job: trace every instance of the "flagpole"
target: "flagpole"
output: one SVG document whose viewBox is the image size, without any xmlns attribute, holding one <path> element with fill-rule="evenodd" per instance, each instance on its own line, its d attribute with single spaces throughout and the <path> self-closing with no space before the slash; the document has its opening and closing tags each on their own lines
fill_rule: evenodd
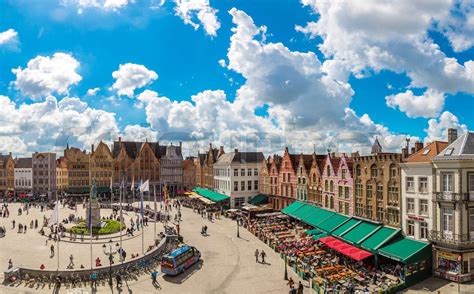
<svg viewBox="0 0 474 294">
<path fill-rule="evenodd" d="M 124 183 L 123 176 L 121 181 L 119 189 L 120 213 L 120 225 L 121 227 L 123 223 L 124 225 L 123 219 L 122 208 L 123 194 Z M 121 250 L 120 254 L 122 254 L 123 250 L 122 241 L 122 232 L 120 229 L 120 246 Z M 124 261 L 122 257 L 120 257 L 120 258 L 122 265 Z"/>
<path fill-rule="evenodd" d="M 90 192 L 89 203 L 89 214 L 88 219 L 89 223 L 90 235 L 90 253 L 91 271 L 93 268 L 93 255 L 92 240 L 93 236 L 92 229 L 92 192 Z M 92 190 L 92 187 L 91 188 Z"/>
<path fill-rule="evenodd" d="M 155 247 L 157 244 L 157 234 L 156 230 L 157 230 L 156 226 L 157 218 L 157 211 L 156 194 L 156 185 L 153 185 L 154 191 L 154 241 Z"/>
<path fill-rule="evenodd" d="M 143 191 L 141 191 L 141 225 L 142 223 L 143 225 Z M 142 255 L 144 255 L 144 226 L 142 225 L 142 231 L 141 230 L 142 238 Z"/>
<path fill-rule="evenodd" d="M 57 220 L 56 226 L 58 226 L 59 220 L 59 203 L 57 191 L 56 189 L 56 196 L 57 212 L 57 216 L 58 222 Z M 59 235 L 57 238 L 57 269 L 59 272 L 59 252 Z"/>
</svg>

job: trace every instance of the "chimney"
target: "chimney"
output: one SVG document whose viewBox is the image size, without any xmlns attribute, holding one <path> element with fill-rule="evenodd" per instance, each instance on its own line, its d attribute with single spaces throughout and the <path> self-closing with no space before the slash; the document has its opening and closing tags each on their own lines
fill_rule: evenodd
<svg viewBox="0 0 474 294">
<path fill-rule="evenodd" d="M 121 137 L 120 138 L 119 136 L 118 141 L 121 142 Z"/>
<path fill-rule="evenodd" d="M 411 154 L 414 154 L 416 152 L 416 148 L 415 147 L 411 147 Z"/>
<path fill-rule="evenodd" d="M 457 129 L 453 128 L 449 128 L 448 131 L 448 144 L 450 144 L 454 142 L 457 138 Z"/>
<path fill-rule="evenodd" d="M 415 144 L 415 152 L 417 152 L 424 148 L 424 146 L 423 142 L 417 141 Z"/>
<path fill-rule="evenodd" d="M 94 144 L 91 144 L 91 153 L 94 153 Z"/>
<path fill-rule="evenodd" d="M 408 156 L 408 149 L 409 148 L 406 147 L 402 148 L 402 158 L 403 160 L 407 158 Z"/>
<path fill-rule="evenodd" d="M 211 150 L 212 148 L 212 143 L 209 143 L 209 146 Z"/>
<path fill-rule="evenodd" d="M 335 152 L 331 152 L 330 155 L 331 158 L 335 158 L 336 157 L 336 153 Z"/>
<path fill-rule="evenodd" d="M 9 152 L 9 156 L 12 157 L 12 152 Z"/>
<path fill-rule="evenodd" d="M 182 148 L 182 141 L 179 141 L 179 146 L 181 150 Z"/>
<path fill-rule="evenodd" d="M 233 152 L 238 153 L 238 149 L 237 148 L 233 150 L 235 151 Z"/>
<path fill-rule="evenodd" d="M 285 148 L 285 153 L 289 153 L 289 150 L 287 146 Z"/>
<path fill-rule="evenodd" d="M 224 146 L 220 146 L 219 154 L 220 152 L 220 154 L 224 154 Z"/>
</svg>

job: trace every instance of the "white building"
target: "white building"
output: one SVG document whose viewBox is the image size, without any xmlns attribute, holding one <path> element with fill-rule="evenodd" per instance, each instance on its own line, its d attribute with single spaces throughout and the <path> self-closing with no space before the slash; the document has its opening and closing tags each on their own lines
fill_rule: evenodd
<svg viewBox="0 0 474 294">
<path fill-rule="evenodd" d="M 231 197 L 231 208 L 239 207 L 253 197 L 259 194 L 259 171 L 263 162 L 264 156 L 262 152 L 239 152 L 236 148 L 233 153 L 228 153 L 221 155 L 213 167 L 214 169 L 214 190 L 220 193 Z"/>
<path fill-rule="evenodd" d="M 32 162 L 32 158 L 18 158 L 15 165 L 14 172 L 14 185 L 16 193 L 31 193 L 33 189 L 33 177 Z"/>
<path fill-rule="evenodd" d="M 432 159 L 446 148 L 448 144 L 447 142 L 434 141 L 423 148 L 423 143 L 417 142 L 415 145 L 415 152 L 402 163 L 400 164 L 401 170 L 401 201 L 403 205 L 401 215 L 401 221 L 402 228 L 406 236 L 419 240 L 426 241 L 433 226 L 433 208 L 434 176 L 435 174 Z"/>
<path fill-rule="evenodd" d="M 456 130 L 450 129 L 448 133 L 448 140 L 450 144 L 437 156 L 432 159 L 435 169 L 435 183 L 433 220 L 433 228 L 430 233 L 429 239 L 433 244 L 433 269 L 434 275 L 456 281 L 470 281 L 474 279 L 474 132 L 467 132 L 458 138 Z"/>
</svg>

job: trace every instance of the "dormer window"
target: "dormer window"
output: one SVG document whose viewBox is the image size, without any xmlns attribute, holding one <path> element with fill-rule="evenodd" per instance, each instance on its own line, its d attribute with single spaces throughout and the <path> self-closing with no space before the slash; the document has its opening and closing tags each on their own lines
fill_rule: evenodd
<svg viewBox="0 0 474 294">
<path fill-rule="evenodd" d="M 428 155 L 428 154 L 430 151 L 430 149 L 426 149 L 422 154 L 424 156 Z"/>
<path fill-rule="evenodd" d="M 451 156 L 454 150 L 454 148 L 450 148 L 446 149 L 444 156 Z"/>
</svg>

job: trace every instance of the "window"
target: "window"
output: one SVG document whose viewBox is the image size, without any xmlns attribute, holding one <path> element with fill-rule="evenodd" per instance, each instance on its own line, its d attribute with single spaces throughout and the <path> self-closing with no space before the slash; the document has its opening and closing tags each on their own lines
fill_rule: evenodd
<svg viewBox="0 0 474 294">
<path fill-rule="evenodd" d="M 424 216 L 428 216 L 428 200 L 422 199 L 419 200 L 419 205 L 420 215 Z"/>
<path fill-rule="evenodd" d="M 234 203 L 236 207 L 238 207 L 242 206 L 242 205 L 245 201 L 245 197 L 237 197 L 234 199 Z"/>
<path fill-rule="evenodd" d="M 444 173 L 446 174 L 442 174 L 442 191 L 445 192 L 453 192 L 453 174 L 451 173 Z"/>
<path fill-rule="evenodd" d="M 245 169 L 241 169 L 241 176 L 245 176 Z"/>
<path fill-rule="evenodd" d="M 344 207 L 344 213 L 345 215 L 349 215 L 349 205 L 347 202 Z"/>
<path fill-rule="evenodd" d="M 344 205 L 342 201 L 339 201 L 338 204 L 338 211 L 339 213 L 343 213 L 343 207 Z"/>
<path fill-rule="evenodd" d="M 362 189 L 363 189 L 362 185 L 360 181 L 359 180 L 356 184 L 355 191 L 355 196 L 358 197 L 362 197 Z"/>
<path fill-rule="evenodd" d="M 357 165 L 356 168 L 356 176 L 361 176 L 361 169 L 360 165 Z"/>
<path fill-rule="evenodd" d="M 372 184 L 367 184 L 366 195 L 367 193 L 366 197 L 369 199 L 373 198 L 372 197 Z"/>
<path fill-rule="evenodd" d="M 450 148 L 446 149 L 444 156 L 451 156 L 454 150 L 454 148 Z"/>
<path fill-rule="evenodd" d="M 328 181 L 326 179 L 325 181 L 325 191 L 329 191 L 328 185 Z"/>
<path fill-rule="evenodd" d="M 428 178 L 426 177 L 420 177 L 419 180 L 419 192 L 422 193 L 427 193 L 428 191 Z"/>
<path fill-rule="evenodd" d="M 248 181 L 247 186 L 247 190 L 250 191 L 252 190 L 252 181 Z"/>
<path fill-rule="evenodd" d="M 414 178 L 412 177 L 406 177 L 406 191 L 409 192 L 414 192 Z"/>
<path fill-rule="evenodd" d="M 349 199 L 350 197 L 350 191 L 349 187 L 345 186 L 347 187 L 344 187 L 344 197 L 345 199 Z"/>
<path fill-rule="evenodd" d="M 390 167 L 390 178 L 393 178 L 397 176 L 397 166 L 395 164 L 391 164 Z"/>
<path fill-rule="evenodd" d="M 415 225 L 413 220 L 407 220 L 407 230 L 406 232 L 408 236 L 412 236 L 413 238 L 415 231 Z"/>
<path fill-rule="evenodd" d="M 254 183 L 254 190 L 258 190 L 259 183 L 258 180 L 255 180 Z"/>
<path fill-rule="evenodd" d="M 330 192 L 334 192 L 334 185 L 332 179 L 330 182 Z"/>
<path fill-rule="evenodd" d="M 474 231 L 474 208 L 470 208 L 469 211 L 469 232 L 472 240 L 474 237 L 473 235 Z"/>
<path fill-rule="evenodd" d="M 254 170 L 254 176 L 258 176 L 259 172 L 258 174 L 258 170 L 256 167 Z"/>
<path fill-rule="evenodd" d="M 453 217 L 453 208 L 443 208 L 442 211 L 443 226 L 443 230 L 446 235 L 446 233 L 450 234 L 452 233 L 454 228 Z"/>
<path fill-rule="evenodd" d="M 425 151 L 421 154 L 424 156 L 428 155 L 430 151 L 430 149 L 428 149 L 424 150 Z"/>
<path fill-rule="evenodd" d="M 474 193 L 474 173 L 468 173 L 468 190 L 471 194 Z"/>
<path fill-rule="evenodd" d="M 388 192 L 389 202 L 393 205 L 397 205 L 398 207 L 398 201 L 399 197 L 398 188 L 395 183 L 392 183 L 388 188 Z"/>
<path fill-rule="evenodd" d="M 342 174 L 341 175 L 342 179 L 346 179 L 346 169 L 345 168 L 341 170 L 343 171 L 341 172 Z"/>
<path fill-rule="evenodd" d="M 241 191 L 245 191 L 245 181 L 241 181 Z"/>
<path fill-rule="evenodd" d="M 343 188 L 344 187 L 340 186 L 338 188 L 338 197 L 341 198 L 343 197 Z"/>
<path fill-rule="evenodd" d="M 377 183 L 377 189 L 376 194 L 377 200 L 383 200 L 383 186 L 380 182 L 378 185 Z"/>
<path fill-rule="evenodd" d="M 330 209 L 334 209 L 334 197 L 330 197 Z"/>
<path fill-rule="evenodd" d="M 428 226 L 427 222 L 422 221 L 421 223 L 420 221 L 420 239 L 427 239 L 428 237 Z"/>
<path fill-rule="evenodd" d="M 414 213 L 415 209 L 415 202 L 413 198 L 407 198 L 406 201 L 406 212 L 411 214 Z"/>
<path fill-rule="evenodd" d="M 327 169 L 327 173 L 326 171 L 327 176 L 330 176 L 330 167 L 328 164 Z"/>
<path fill-rule="evenodd" d="M 371 167 L 371 178 L 377 178 L 378 176 L 378 170 L 376 165 L 374 163 Z"/>
<path fill-rule="evenodd" d="M 252 176 L 252 171 L 253 170 L 249 169 L 247 171 L 247 176 Z"/>
<path fill-rule="evenodd" d="M 238 169 L 234 169 L 234 176 L 237 177 L 238 175 Z"/>
</svg>

